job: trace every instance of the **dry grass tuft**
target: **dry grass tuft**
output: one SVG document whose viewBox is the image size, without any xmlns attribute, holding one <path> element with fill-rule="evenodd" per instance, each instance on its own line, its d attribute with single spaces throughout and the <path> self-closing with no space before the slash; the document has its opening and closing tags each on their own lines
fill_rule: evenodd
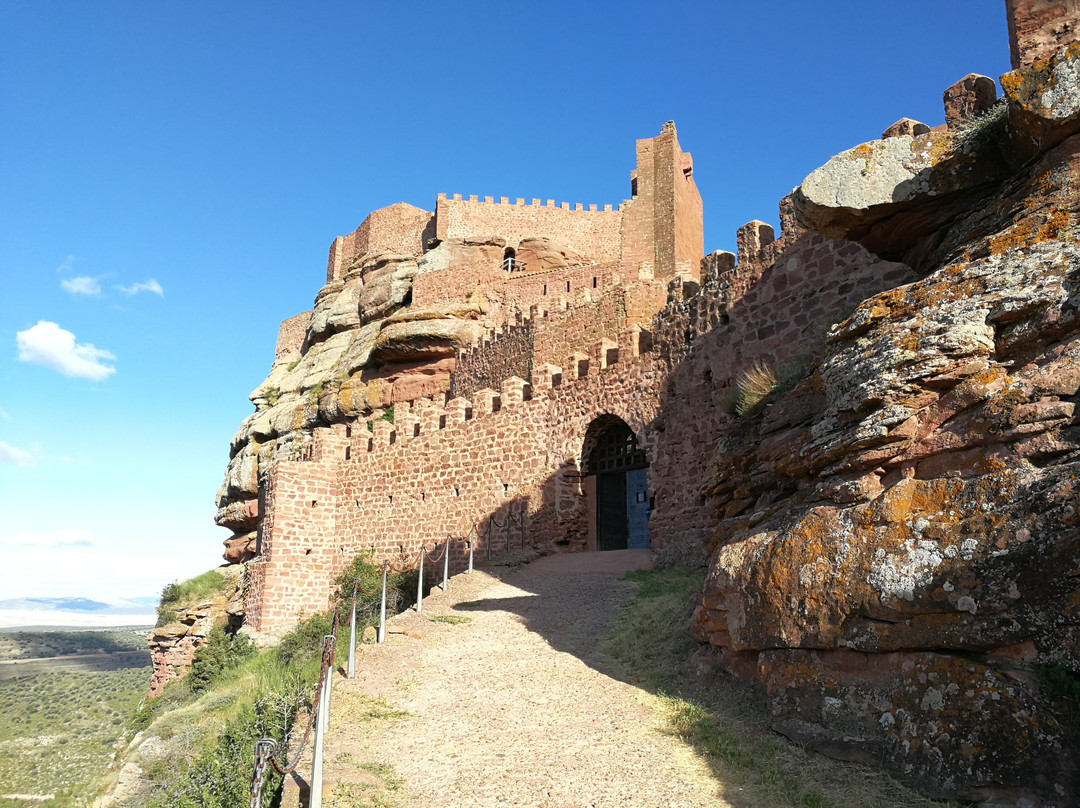
<svg viewBox="0 0 1080 808">
<path fill-rule="evenodd" d="M 741 416 L 747 416 L 767 396 L 777 387 L 778 381 L 774 372 L 769 365 L 758 360 L 749 368 L 741 373 L 737 379 L 738 397 L 736 405 L 736 413 Z"/>
</svg>

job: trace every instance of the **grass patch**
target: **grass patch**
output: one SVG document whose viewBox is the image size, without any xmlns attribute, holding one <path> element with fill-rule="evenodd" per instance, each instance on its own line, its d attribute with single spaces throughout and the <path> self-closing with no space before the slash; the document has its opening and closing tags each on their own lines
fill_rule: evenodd
<svg viewBox="0 0 1080 808">
<path fill-rule="evenodd" d="M 777 387 L 778 381 L 771 367 L 763 362 L 755 362 L 751 367 L 741 373 L 736 382 L 738 393 L 738 397 L 735 407 L 736 414 L 745 417 L 751 414 L 762 400 L 767 396 Z"/>
<path fill-rule="evenodd" d="M 428 621 L 453 625 L 467 624 L 473 622 L 471 617 L 459 615 L 436 615 L 428 617 Z"/>
<path fill-rule="evenodd" d="M 268 385 L 260 389 L 259 393 L 264 398 L 265 398 L 269 406 L 275 406 L 278 402 L 280 398 L 280 390 L 278 386 L 274 385 Z"/>
<path fill-rule="evenodd" d="M 632 679 L 659 696 L 667 718 L 668 732 L 681 739 L 709 764 L 717 781 L 739 797 L 738 804 L 767 808 L 927 808 L 954 805 L 924 798 L 874 768 L 831 760 L 807 751 L 773 734 L 768 727 L 768 714 L 757 690 L 721 673 L 702 680 L 684 673 L 684 663 L 697 645 L 688 631 L 692 612 L 706 572 L 703 568 L 677 567 L 627 573 L 625 577 L 640 584 L 636 601 L 625 610 L 603 651 L 626 665 Z"/>
<path fill-rule="evenodd" d="M 226 578 L 219 569 L 214 569 L 195 577 L 181 582 L 174 581 L 164 587 L 159 605 L 157 627 L 163 626 L 175 621 L 177 612 L 223 592 L 226 585 Z"/>
<path fill-rule="evenodd" d="M 342 696 L 338 705 L 334 710 L 336 719 L 349 724 L 354 724 L 411 718 L 412 714 L 405 710 L 395 708 L 383 699 L 355 694 L 347 694 Z"/>
</svg>

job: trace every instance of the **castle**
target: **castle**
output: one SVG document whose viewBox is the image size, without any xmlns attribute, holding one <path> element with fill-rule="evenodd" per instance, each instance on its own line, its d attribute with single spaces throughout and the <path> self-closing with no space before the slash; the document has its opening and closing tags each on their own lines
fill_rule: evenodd
<svg viewBox="0 0 1080 808">
<path fill-rule="evenodd" d="M 838 154 L 779 203 L 780 234 L 759 220 L 738 229 L 737 254 L 703 251 L 701 196 L 672 122 L 638 144 L 629 200 L 615 206 L 439 195 L 432 212 L 401 203 L 376 211 L 330 248 L 326 280 L 311 310 L 282 322 L 272 373 L 250 396 L 256 407 L 235 436 L 216 521 L 232 530 L 225 558 L 244 565 L 244 622 L 258 632 L 277 632 L 327 605 L 331 580 L 361 551 L 388 560 L 413 557 L 422 546 L 472 535 L 480 558 L 523 544 L 563 553 L 696 545 L 709 554 L 709 571 L 692 629 L 712 663 L 766 686 L 778 731 L 830 754 L 878 760 L 934 796 L 980 799 L 1032 794 L 1054 805 L 1052 762 L 1066 743 L 1028 669 L 1058 663 L 1078 673 L 1076 566 L 1080 561 L 1074 482 L 1080 451 L 1073 405 L 1080 389 L 1080 329 L 1073 304 L 1080 180 L 1080 45 L 1072 44 L 1080 16 L 1077 0 L 1006 0 L 1014 70 L 1001 78 L 1002 100 L 992 79 L 970 74 L 944 91 L 945 124 L 934 128 L 903 118 L 876 140 Z M 465 567 L 465 545 L 451 548 L 451 571 Z M 766 382 L 756 399 L 746 395 L 755 372 Z"/>
</svg>

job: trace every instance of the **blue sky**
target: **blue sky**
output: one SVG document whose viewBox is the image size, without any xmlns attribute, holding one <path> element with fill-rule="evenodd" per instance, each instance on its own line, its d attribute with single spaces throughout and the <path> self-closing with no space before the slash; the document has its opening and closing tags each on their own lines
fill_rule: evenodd
<svg viewBox="0 0 1080 808">
<path fill-rule="evenodd" d="M 324 278 L 327 248 L 374 209 L 403 200 L 430 210 L 439 192 L 616 204 L 628 196 L 635 138 L 651 137 L 674 118 L 705 203 L 705 250 L 733 249 L 735 228 L 755 217 L 777 224 L 777 201 L 832 154 L 872 138 L 901 116 L 942 123 L 941 91 L 970 71 L 997 77 L 1009 68 L 1004 2 L 981 0 L 878 2 L 652 3 L 70 2 L 6 0 L 0 7 L 0 570 L 0 596 L 142 597 L 218 563 L 227 532 L 213 525 L 214 495 L 228 460 L 228 441 L 252 407 L 246 397 L 269 371 L 278 322 L 309 307 Z"/>
</svg>

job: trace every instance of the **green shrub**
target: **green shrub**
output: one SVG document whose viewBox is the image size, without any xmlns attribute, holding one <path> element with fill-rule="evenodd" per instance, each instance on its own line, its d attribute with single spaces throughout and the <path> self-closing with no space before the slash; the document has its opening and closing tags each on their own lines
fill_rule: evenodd
<svg viewBox="0 0 1080 808">
<path fill-rule="evenodd" d="M 194 655 L 191 668 L 184 680 L 191 692 L 196 694 L 205 691 L 222 675 L 236 669 L 248 658 L 256 653 L 255 645 L 248 636 L 240 634 L 228 634 L 221 628 L 214 628 L 207 637 L 207 642 L 198 648 Z"/>
<path fill-rule="evenodd" d="M 331 625 L 331 616 L 326 612 L 316 614 L 301 622 L 283 637 L 278 647 L 279 662 L 286 668 L 301 666 L 320 660 L 324 637 L 330 633 Z"/>
<path fill-rule="evenodd" d="M 259 392 L 266 400 L 270 406 L 274 406 L 277 404 L 280 397 L 280 391 L 278 386 L 272 385 L 267 385 L 259 390 Z"/>
</svg>

